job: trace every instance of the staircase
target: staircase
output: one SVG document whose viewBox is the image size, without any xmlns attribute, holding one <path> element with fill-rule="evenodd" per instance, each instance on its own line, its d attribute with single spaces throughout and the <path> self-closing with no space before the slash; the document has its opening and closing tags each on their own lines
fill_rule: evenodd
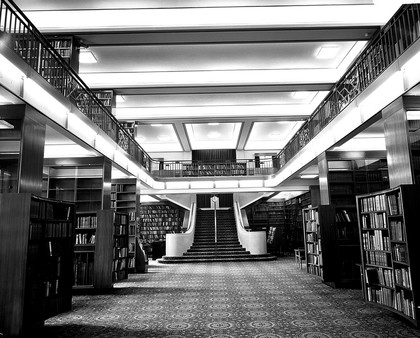
<svg viewBox="0 0 420 338">
<path fill-rule="evenodd" d="M 269 254 L 253 255 L 239 244 L 233 209 L 227 210 L 217 210 L 217 243 L 215 239 L 214 210 L 197 210 L 197 215 L 195 232 L 193 244 L 183 256 L 179 257 L 170 257 L 164 256 L 158 262 L 167 264 L 176 263 L 207 262 L 238 261 L 265 260 L 275 260 L 276 257 Z"/>
</svg>

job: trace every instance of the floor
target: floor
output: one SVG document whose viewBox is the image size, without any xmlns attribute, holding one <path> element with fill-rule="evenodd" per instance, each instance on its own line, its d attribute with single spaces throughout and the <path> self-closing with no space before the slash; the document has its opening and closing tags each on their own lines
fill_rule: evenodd
<svg viewBox="0 0 420 338">
<path fill-rule="evenodd" d="M 275 261 L 255 262 L 180 264 L 166 265 L 151 261 L 148 273 L 130 275 L 128 280 L 117 283 L 110 292 L 93 295 L 78 295 L 73 297 L 73 311 L 46 320 L 44 337 L 115 337 L 218 338 L 242 337 L 263 338 L 329 338 L 351 337 L 356 338 L 393 337 L 420 337 L 420 331 L 408 325 L 389 311 L 364 302 L 360 290 L 334 289 L 322 283 L 319 278 L 308 274 L 295 263 L 294 258 L 286 257 Z"/>
</svg>

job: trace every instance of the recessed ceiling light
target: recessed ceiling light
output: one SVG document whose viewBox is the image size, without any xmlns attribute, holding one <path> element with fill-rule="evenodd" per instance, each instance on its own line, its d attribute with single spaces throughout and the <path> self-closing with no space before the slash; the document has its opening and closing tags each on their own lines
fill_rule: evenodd
<svg viewBox="0 0 420 338">
<path fill-rule="evenodd" d="M 97 60 L 94 54 L 88 49 L 82 49 L 80 50 L 79 61 L 80 63 L 89 64 L 93 63 L 97 63 Z"/>
<path fill-rule="evenodd" d="M 337 46 L 321 46 L 323 47 L 319 48 L 315 55 L 317 58 L 322 59 L 330 59 L 336 56 L 339 50 L 339 47 Z"/>
<path fill-rule="evenodd" d="M 0 120 L 0 129 L 14 129 L 14 126 L 8 122 L 4 120 Z"/>
<path fill-rule="evenodd" d="M 116 102 L 120 103 L 125 101 L 125 97 L 122 95 L 117 95 L 116 98 Z"/>
<path fill-rule="evenodd" d="M 407 120 L 420 120 L 420 111 L 408 111 L 406 112 L 407 116 Z"/>
<path fill-rule="evenodd" d="M 306 91 L 297 91 L 299 92 L 294 92 L 292 93 L 292 97 L 295 99 L 306 99 L 310 94 L 310 92 Z"/>
<path fill-rule="evenodd" d="M 221 136 L 219 132 L 210 132 L 208 135 L 208 137 L 213 139 L 216 138 L 220 137 Z"/>
<path fill-rule="evenodd" d="M 170 138 L 170 136 L 168 135 L 159 135 L 158 138 L 160 141 L 168 141 Z"/>
</svg>

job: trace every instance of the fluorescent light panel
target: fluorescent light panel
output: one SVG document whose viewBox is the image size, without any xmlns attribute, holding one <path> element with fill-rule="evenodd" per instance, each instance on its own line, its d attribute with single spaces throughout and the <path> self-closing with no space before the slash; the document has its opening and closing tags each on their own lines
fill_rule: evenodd
<svg viewBox="0 0 420 338">
<path fill-rule="evenodd" d="M 79 62 L 81 63 L 88 64 L 97 63 L 97 60 L 94 54 L 89 50 L 80 50 L 79 58 Z"/>
</svg>

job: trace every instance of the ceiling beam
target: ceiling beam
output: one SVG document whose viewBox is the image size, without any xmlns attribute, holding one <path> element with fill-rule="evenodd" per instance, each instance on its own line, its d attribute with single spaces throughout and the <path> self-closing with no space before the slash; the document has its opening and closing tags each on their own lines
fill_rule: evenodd
<svg viewBox="0 0 420 338">
<path fill-rule="evenodd" d="M 206 30 L 184 31 L 160 31 L 132 32 L 128 31 L 118 32 L 104 32 L 74 33 L 82 44 L 88 46 L 149 45 L 183 45 L 206 44 L 222 44 L 267 43 L 294 42 L 325 41 L 352 41 L 369 40 L 379 27 L 377 26 L 363 26 L 361 27 L 342 27 L 308 28 L 258 29 Z M 72 34 L 70 31 L 65 34 Z"/>
</svg>

